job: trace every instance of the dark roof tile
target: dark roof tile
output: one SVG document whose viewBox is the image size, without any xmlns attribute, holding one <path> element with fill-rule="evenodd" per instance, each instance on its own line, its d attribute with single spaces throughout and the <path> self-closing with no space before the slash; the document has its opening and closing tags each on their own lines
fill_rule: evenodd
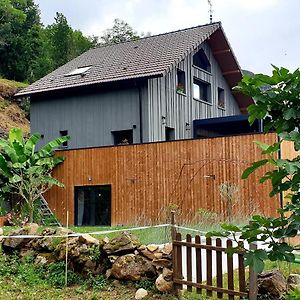
<svg viewBox="0 0 300 300">
<path fill-rule="evenodd" d="M 205 40 L 220 27 L 220 23 L 211 23 L 213 24 L 204 25 L 154 36 L 147 37 L 136 41 L 126 42 L 118 44 L 109 45 L 91 49 L 24 89 L 19 92 L 16 96 L 29 95 L 41 92 L 45 92 L 68 88 L 128 79 L 163 75 L 174 63 L 178 63 L 184 56 L 194 49 Z M 75 69 L 87 66 L 93 66 L 83 75 L 64 76 Z"/>
</svg>

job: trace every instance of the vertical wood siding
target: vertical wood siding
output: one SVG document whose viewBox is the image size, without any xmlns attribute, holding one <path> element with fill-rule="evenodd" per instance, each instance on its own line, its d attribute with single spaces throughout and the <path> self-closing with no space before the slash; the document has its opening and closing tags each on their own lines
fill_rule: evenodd
<svg viewBox="0 0 300 300">
<path fill-rule="evenodd" d="M 193 137 L 192 126 L 193 120 L 242 114 L 226 81 L 223 76 L 219 66 L 213 55 L 212 51 L 205 41 L 199 48 L 180 62 L 178 66 L 174 67 L 163 77 L 151 79 L 148 80 L 148 116 L 146 116 L 150 125 L 149 130 L 149 142 L 165 140 L 165 126 L 170 127 L 175 129 L 175 139 L 185 139 Z M 202 101 L 193 100 L 193 79 L 195 78 L 205 81 L 211 84 L 211 103 L 206 103 Z M 211 64 L 211 74 L 193 66 L 193 54 L 197 52 L 201 47 L 204 50 Z M 177 78 L 177 68 L 185 72 L 186 86 L 186 94 L 184 95 L 176 92 Z M 218 92 L 218 87 L 223 88 L 225 95 L 225 109 L 218 108 L 217 100 Z M 190 127 L 186 127 L 186 123 L 190 124 Z M 166 118 L 164 124 L 162 117 Z"/>
<path fill-rule="evenodd" d="M 172 204 L 176 204 L 180 208 L 181 214 L 180 221 L 198 222 L 197 211 L 201 208 L 215 212 L 222 216 L 226 216 L 226 204 L 220 197 L 219 188 L 220 184 L 227 182 L 236 184 L 239 188 L 239 198 L 233 209 L 235 218 L 243 218 L 256 212 L 268 215 L 274 215 L 279 203 L 279 198 L 269 199 L 270 186 L 266 184 L 259 184 L 258 180 L 266 170 L 265 168 L 256 172 L 247 180 L 241 180 L 241 175 L 244 169 L 254 161 L 261 159 L 260 150 L 252 141 L 259 140 L 270 144 L 276 141 L 276 134 L 268 135 L 249 135 L 207 139 L 152 143 L 147 144 L 62 151 L 58 153 L 66 158 L 65 162 L 54 171 L 54 176 L 65 183 L 65 189 L 54 187 L 46 194 L 46 199 L 61 221 L 65 224 L 66 218 L 66 211 L 70 210 L 70 222 L 74 223 L 74 187 L 88 185 L 105 185 L 110 184 L 112 188 L 112 225 L 121 224 L 136 224 L 165 222 L 168 208 Z"/>
</svg>

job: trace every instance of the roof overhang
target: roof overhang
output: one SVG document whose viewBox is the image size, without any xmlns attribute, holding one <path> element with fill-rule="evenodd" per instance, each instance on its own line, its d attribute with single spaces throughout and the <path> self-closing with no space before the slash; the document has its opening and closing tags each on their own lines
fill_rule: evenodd
<svg viewBox="0 0 300 300">
<path fill-rule="evenodd" d="M 208 44 L 212 51 L 215 58 L 219 65 L 223 75 L 226 81 L 231 89 L 237 85 L 241 80 L 243 76 L 242 71 L 235 56 L 227 38 L 221 26 L 207 39 Z M 243 94 L 239 92 L 233 91 L 233 95 L 237 102 L 242 113 L 247 113 L 247 107 L 255 102 L 251 97 L 250 97 Z"/>
</svg>

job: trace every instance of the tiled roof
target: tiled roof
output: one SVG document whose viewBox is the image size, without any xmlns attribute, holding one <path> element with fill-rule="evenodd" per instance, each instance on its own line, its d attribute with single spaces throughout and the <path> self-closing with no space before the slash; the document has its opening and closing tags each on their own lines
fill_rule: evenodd
<svg viewBox="0 0 300 300">
<path fill-rule="evenodd" d="M 91 49 L 37 81 L 28 87 L 20 91 L 16 96 L 29 95 L 41 92 L 45 92 L 100 83 L 129 79 L 162 75 L 174 64 L 182 60 L 184 56 L 196 48 L 220 27 L 220 23 L 211 23 L 213 24 L 204 25 L 177 31 L 148 37 L 135 41 L 127 42 L 99 47 Z M 76 68 L 91 66 L 91 68 L 84 73 L 84 76 L 80 75 L 65 76 Z"/>
</svg>

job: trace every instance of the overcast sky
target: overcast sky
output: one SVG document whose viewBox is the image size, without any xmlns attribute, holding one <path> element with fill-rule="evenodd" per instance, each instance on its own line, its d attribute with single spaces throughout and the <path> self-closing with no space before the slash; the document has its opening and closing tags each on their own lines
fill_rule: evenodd
<svg viewBox="0 0 300 300">
<path fill-rule="evenodd" d="M 238 60 L 242 68 L 258 73 L 271 73 L 271 64 L 286 67 L 292 70 L 300 67 L 300 0 L 212 0 L 213 6 L 213 21 L 221 21 L 226 34 Z M 207 0 L 36 0 L 41 10 L 42 21 L 45 25 L 53 23 L 56 11 L 64 14 L 73 28 L 81 30 L 85 35 L 101 35 L 104 30 L 111 27 L 115 18 L 119 18 L 126 21 L 138 32 L 150 32 L 156 34 L 208 23 L 209 17 Z"/>
</svg>

